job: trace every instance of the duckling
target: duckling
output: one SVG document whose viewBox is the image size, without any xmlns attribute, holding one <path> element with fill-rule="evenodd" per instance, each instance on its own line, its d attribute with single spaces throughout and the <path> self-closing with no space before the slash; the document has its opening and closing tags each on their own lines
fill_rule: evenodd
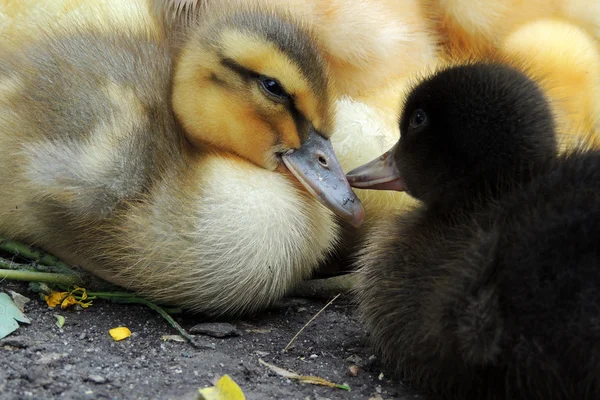
<svg viewBox="0 0 600 400">
<path fill-rule="evenodd" d="M 437 58 L 437 38 L 429 27 L 418 0 L 364 0 L 359 2 L 351 0 L 310 0 L 301 2 L 272 0 L 152 0 L 153 8 L 165 18 L 170 30 L 185 31 L 188 26 L 194 26 L 208 11 L 226 12 L 240 4 L 254 4 L 258 7 L 275 7 L 292 15 L 307 24 L 311 25 L 334 76 L 338 95 L 357 99 L 376 94 L 396 80 L 418 71 Z M 391 55 L 406 54 L 406 61 L 400 66 Z M 390 96 L 378 96 L 379 101 L 385 101 Z"/>
<path fill-rule="evenodd" d="M 437 40 L 431 32 L 416 0 L 371 0 L 358 2 L 351 0 L 313 0 L 302 2 L 286 2 L 272 0 L 153 0 L 154 9 L 164 18 L 170 31 L 175 31 L 175 37 L 186 37 L 185 31 L 211 12 L 222 13 L 237 6 L 239 2 L 275 7 L 309 24 L 329 66 L 330 72 L 335 82 L 335 92 L 331 141 L 342 168 L 347 171 L 380 154 L 387 149 L 395 140 L 397 106 L 400 94 L 399 87 L 404 87 L 407 77 L 432 64 L 437 59 Z M 402 209 L 411 203 L 410 197 L 397 193 L 365 191 L 358 189 L 356 193 L 365 208 L 365 227 L 391 210 Z M 364 232 L 362 228 L 358 230 L 344 224 L 343 242 L 353 241 L 353 237 Z M 393 55 L 405 55 L 406 62 L 399 65 Z"/>
<path fill-rule="evenodd" d="M 364 214 L 360 201 L 354 195 L 331 148 L 331 87 L 327 67 L 309 29 L 290 15 L 274 9 L 239 5 L 234 13 L 205 13 L 202 23 L 192 30 L 174 60 L 168 37 L 155 20 L 135 20 L 112 31 L 91 26 L 79 19 L 47 27 L 38 39 L 24 44 L 11 42 L 0 57 L 0 146 L 4 151 L 0 166 L 0 185 L 11 190 L 0 192 L 0 234 L 33 243 L 114 283 L 154 299 L 215 317 L 230 317 L 259 310 L 277 300 L 310 274 L 335 247 L 339 229 L 329 208 L 354 225 L 359 225 Z"/>
<path fill-rule="evenodd" d="M 568 151 L 574 148 L 585 147 L 600 148 L 600 44 L 596 41 L 583 29 L 573 24 L 555 19 L 540 19 L 522 26 L 509 34 L 500 46 L 500 53 L 517 65 L 530 65 L 526 70 L 542 87 L 549 98 L 557 124 L 561 151 Z"/>
<path fill-rule="evenodd" d="M 540 86 L 519 70 L 500 62 L 475 62 L 442 68 L 416 85 L 406 100 L 400 120 L 401 138 L 388 153 L 347 174 L 354 187 L 406 191 L 421 203 L 414 211 L 390 217 L 374 229 L 358 259 L 359 272 L 358 299 L 360 313 L 368 326 L 374 344 L 386 364 L 400 376 L 441 399 L 600 399 L 600 256 L 597 250 L 600 228 L 600 150 L 576 151 L 559 155 L 552 110 Z"/>
<path fill-rule="evenodd" d="M 432 29 L 437 33 L 445 52 L 449 54 L 468 56 L 472 51 L 485 52 L 493 52 L 506 38 L 509 34 L 523 25 L 541 19 L 558 19 L 570 23 L 583 29 L 596 40 L 600 40 L 600 3 L 594 0 L 501 0 L 492 2 L 456 0 L 420 0 L 423 12 L 431 24 Z"/>
<path fill-rule="evenodd" d="M 455 0 L 422 0 L 423 11 L 440 40 L 440 55 L 447 62 L 454 63 L 477 56 L 487 60 L 496 59 L 499 52 L 504 59 L 514 60 L 516 66 L 529 65 L 523 72 L 529 72 L 544 88 L 551 101 L 558 125 L 557 129 L 561 137 L 561 152 L 584 144 L 598 149 L 600 130 L 596 117 L 600 108 L 600 94 L 597 77 L 600 70 L 600 2 L 587 0 L 553 0 L 549 1 L 529 0 L 522 1 L 504 0 L 491 3 L 487 2 Z"/>
</svg>

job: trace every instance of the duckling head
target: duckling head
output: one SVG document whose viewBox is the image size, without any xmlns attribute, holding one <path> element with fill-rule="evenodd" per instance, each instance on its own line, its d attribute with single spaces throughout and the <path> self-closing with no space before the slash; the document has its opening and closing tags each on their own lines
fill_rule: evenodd
<svg viewBox="0 0 600 400">
<path fill-rule="evenodd" d="M 520 72 L 503 63 L 472 63 L 444 68 L 418 83 L 407 97 L 400 119 L 401 138 L 391 149 L 378 158 L 349 172 L 347 176 L 351 185 L 362 188 L 405 191 L 425 203 L 444 201 L 457 194 L 473 194 L 479 189 L 494 187 L 506 171 L 525 171 L 556 153 L 557 144 L 555 139 L 553 116 L 546 98 L 536 83 Z"/>
<path fill-rule="evenodd" d="M 292 173 L 309 192 L 338 215 L 357 227 L 364 220 L 364 209 L 348 183 L 329 139 L 333 121 L 332 92 L 333 88 L 326 64 L 309 29 L 289 17 L 275 12 L 242 7 L 234 12 L 211 12 L 207 9 L 187 34 L 178 56 L 174 77 L 172 98 L 173 108 L 186 133 L 188 139 L 194 147 L 208 146 L 238 155 L 267 170 Z"/>
</svg>

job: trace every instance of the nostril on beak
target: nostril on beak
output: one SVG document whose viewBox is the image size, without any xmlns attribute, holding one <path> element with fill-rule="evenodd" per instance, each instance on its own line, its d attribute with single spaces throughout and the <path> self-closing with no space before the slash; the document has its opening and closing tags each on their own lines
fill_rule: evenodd
<svg viewBox="0 0 600 400">
<path fill-rule="evenodd" d="M 318 154 L 317 159 L 318 162 L 322 167 L 327 168 L 328 168 L 328 161 L 326 157 L 322 154 Z"/>
</svg>

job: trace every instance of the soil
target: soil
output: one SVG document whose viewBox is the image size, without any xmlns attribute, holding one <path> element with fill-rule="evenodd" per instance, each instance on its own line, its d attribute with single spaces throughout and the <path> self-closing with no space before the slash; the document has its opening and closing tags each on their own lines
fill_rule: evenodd
<svg viewBox="0 0 600 400">
<path fill-rule="evenodd" d="M 287 352 L 281 351 L 295 335 L 327 302 L 311 299 L 289 298 L 259 315 L 232 322 L 238 335 L 221 338 L 202 335 L 195 335 L 207 348 L 192 347 L 188 342 L 164 341 L 163 335 L 175 335 L 176 331 L 155 312 L 143 306 L 94 301 L 94 305 L 84 310 L 52 310 L 34 293 L 28 292 L 25 284 L 0 281 L 0 291 L 13 290 L 32 299 L 24 308 L 31 324 L 25 324 L 0 342 L 0 399 L 7 399 L 197 399 L 197 389 L 210 386 L 224 374 L 230 375 L 242 389 L 247 399 L 291 399 L 308 400 L 343 399 L 424 399 L 399 383 L 386 378 L 368 345 L 367 335 L 354 313 L 353 307 L 348 298 L 339 297 L 305 329 Z M 338 383 L 349 384 L 351 391 L 297 382 L 281 377 L 259 363 L 259 359 L 302 375 L 313 375 Z M 118 342 L 113 340 L 107 331 L 117 326 L 127 326 L 133 336 Z M 175 318 L 186 330 L 204 321 L 195 316 L 186 315 Z M 66 318 L 63 327 L 58 329 L 55 314 Z M 349 369 L 353 364 L 359 367 L 357 376 L 350 374 Z"/>
</svg>

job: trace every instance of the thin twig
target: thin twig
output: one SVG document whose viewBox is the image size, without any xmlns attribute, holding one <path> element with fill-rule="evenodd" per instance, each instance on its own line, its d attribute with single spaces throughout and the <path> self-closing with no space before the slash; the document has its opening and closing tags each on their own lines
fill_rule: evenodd
<svg viewBox="0 0 600 400">
<path fill-rule="evenodd" d="M 338 293 L 350 293 L 356 285 L 357 275 L 354 273 L 349 273 L 347 274 L 328 278 L 307 280 L 300 283 L 293 293 L 293 296 L 315 298 L 327 299 Z"/>
<path fill-rule="evenodd" d="M 88 292 L 89 296 L 120 303 L 139 304 L 144 305 L 160 314 L 170 325 L 178 331 L 178 333 L 192 344 L 194 344 L 193 337 L 186 332 L 163 308 L 148 300 L 134 296 L 130 293 L 122 292 Z"/>
<path fill-rule="evenodd" d="M 285 352 L 287 351 L 289 347 L 312 321 L 319 316 L 321 312 L 322 312 L 342 294 L 343 293 L 339 293 L 311 318 L 290 341 L 283 350 Z"/>
</svg>

